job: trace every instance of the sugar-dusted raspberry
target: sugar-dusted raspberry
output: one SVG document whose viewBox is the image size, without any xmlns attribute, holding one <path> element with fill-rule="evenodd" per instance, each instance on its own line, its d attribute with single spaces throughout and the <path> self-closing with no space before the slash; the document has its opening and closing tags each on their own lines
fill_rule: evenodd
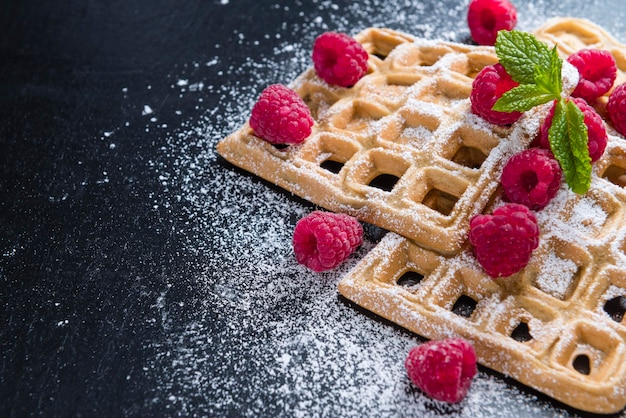
<svg viewBox="0 0 626 418">
<path fill-rule="evenodd" d="M 617 69 L 615 60 L 611 53 L 605 50 L 589 49 L 582 49 L 569 56 L 566 60 L 575 67 L 579 73 L 579 81 L 575 89 L 572 94 L 575 97 L 581 97 L 590 103 L 603 95 L 609 91 L 615 81 L 617 73 Z"/>
<path fill-rule="evenodd" d="M 505 194 L 509 201 L 525 205 L 534 210 L 543 209 L 556 194 L 560 186 L 562 175 L 561 167 L 548 150 L 539 148 L 530 148 L 515 155 L 508 160 L 502 171 L 501 182 Z"/>
<path fill-rule="evenodd" d="M 615 88 L 609 97 L 607 105 L 607 112 L 610 120 L 617 131 L 626 137 L 626 83 L 623 83 Z"/>
<path fill-rule="evenodd" d="M 470 96 L 471 106 L 473 112 L 489 122 L 498 125 L 508 125 L 513 123 L 521 117 L 522 112 L 500 112 L 492 109 L 497 100 L 506 92 L 519 85 L 514 81 L 501 64 L 497 64 L 486 66 L 480 71 L 473 82 Z"/>
<path fill-rule="evenodd" d="M 410 380 L 420 389 L 429 396 L 438 400 L 451 403 L 460 402 L 466 395 L 473 379 L 477 372 L 477 358 L 473 346 L 465 340 L 460 338 L 453 338 L 445 340 L 427 342 L 411 349 L 405 361 L 405 367 Z"/>
<path fill-rule="evenodd" d="M 584 115 L 584 122 L 587 127 L 588 133 L 588 146 L 589 154 L 591 158 L 591 162 L 597 161 L 604 153 L 608 141 L 608 137 L 604 123 L 601 116 L 584 99 L 575 97 L 570 99 L 580 108 Z M 555 110 L 554 104 L 547 115 L 545 120 L 542 125 L 540 131 L 540 147 L 550 150 L 550 146 L 548 136 Z"/>
<path fill-rule="evenodd" d="M 312 58 L 315 69 L 319 77 L 328 83 L 338 85 L 344 87 L 352 87 L 358 80 L 364 76 L 368 68 L 368 54 L 361 44 L 346 34 L 334 32 L 325 32 L 317 37 L 313 46 Z"/>
<path fill-rule="evenodd" d="M 471 0 L 468 9 L 467 20 L 471 36 L 478 44 L 485 45 L 494 45 L 496 41 L 496 37 L 499 30 L 511 30 L 517 25 L 517 12 L 514 6 L 507 0 Z"/>
<path fill-rule="evenodd" d="M 315 271 L 325 271 L 335 268 L 349 257 L 363 241 L 363 229 L 360 223 L 353 217 L 343 214 L 319 211 L 314 211 L 297 222 L 293 235 L 293 247 L 298 262 L 305 265 Z"/>
<path fill-rule="evenodd" d="M 253 107 L 249 123 L 255 134 L 261 138 L 273 144 L 296 144 L 300 143 L 309 136 L 314 122 L 308 107 L 295 91 L 281 84 L 273 84 L 264 89 L 258 100 Z"/>
<path fill-rule="evenodd" d="M 492 278 L 507 277 L 519 271 L 527 265 L 534 249 L 538 246 L 539 238 L 539 230 L 535 215 L 524 205 L 513 203 L 509 203 L 498 208 L 490 215 L 475 215 L 470 222 L 469 240 L 474 247 L 474 253 L 479 263 Z"/>
</svg>

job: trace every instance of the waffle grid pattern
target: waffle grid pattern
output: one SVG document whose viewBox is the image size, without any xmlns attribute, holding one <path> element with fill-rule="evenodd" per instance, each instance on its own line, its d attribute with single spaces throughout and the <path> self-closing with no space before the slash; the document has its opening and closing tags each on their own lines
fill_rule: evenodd
<svg viewBox="0 0 626 418">
<path fill-rule="evenodd" d="M 413 38 L 386 29 L 369 29 L 354 37 L 370 52 L 369 73 L 351 89 L 338 89 L 323 83 L 311 69 L 297 79 L 292 86 L 311 108 L 316 123 L 312 134 L 302 145 L 278 148 L 257 138 L 247 125 L 218 144 L 218 152 L 231 162 L 329 210 L 343 212 L 415 240 L 425 246 L 446 254 L 458 253 L 464 240 L 469 218 L 481 210 L 497 187 L 491 179 L 508 156 L 525 147 L 538 127 L 538 123 L 517 124 L 517 128 L 494 128 L 468 111 L 472 79 L 484 66 L 496 62 L 493 48 L 469 46 L 451 43 L 418 43 Z"/>
<path fill-rule="evenodd" d="M 450 258 L 426 249 L 394 233 L 390 233 L 339 284 L 340 293 L 363 307 L 431 340 L 461 335 L 474 343 L 481 364 L 510 376 L 561 401 L 580 409 L 604 413 L 620 411 L 626 402 L 626 323 L 624 319 L 626 295 L 626 195 L 622 189 L 605 179 L 598 178 L 588 196 L 574 196 L 563 188 L 558 194 L 559 201 L 547 209 L 561 212 L 559 216 L 539 215 L 542 239 L 528 266 L 515 276 L 502 280 L 491 280 L 467 251 Z"/>
</svg>

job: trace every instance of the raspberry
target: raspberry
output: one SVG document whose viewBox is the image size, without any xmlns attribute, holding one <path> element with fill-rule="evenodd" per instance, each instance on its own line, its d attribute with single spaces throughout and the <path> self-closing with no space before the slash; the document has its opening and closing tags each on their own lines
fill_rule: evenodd
<svg viewBox="0 0 626 418">
<path fill-rule="evenodd" d="M 519 85 L 510 76 L 500 63 L 484 67 L 479 73 L 473 82 L 470 98 L 473 113 L 477 114 L 489 122 L 498 125 L 508 125 L 518 120 L 522 114 L 521 112 L 501 112 L 492 110 L 493 105 L 504 93 Z"/>
<path fill-rule="evenodd" d="M 261 94 L 258 100 L 253 107 L 249 123 L 255 134 L 261 138 L 273 144 L 298 144 L 311 134 L 311 128 L 314 122 L 308 107 L 295 91 L 281 84 L 275 84 L 267 87 Z"/>
<path fill-rule="evenodd" d="M 624 83 L 615 88 L 609 97 L 607 105 L 607 113 L 615 129 L 621 134 L 626 136 L 626 83 Z"/>
<path fill-rule="evenodd" d="M 328 83 L 346 87 L 353 86 L 366 72 L 368 68 L 368 54 L 361 44 L 346 34 L 333 32 L 326 32 L 317 37 L 313 46 L 312 58 L 315 69 L 319 77 Z"/>
<path fill-rule="evenodd" d="M 474 349 L 470 343 L 460 338 L 452 338 L 447 340 L 437 341 L 430 341 L 411 349 L 405 361 L 405 368 L 410 379 L 415 385 L 429 396 L 438 400 L 451 403 L 460 402 L 465 396 L 477 371 L 476 363 L 477 359 Z"/>
<path fill-rule="evenodd" d="M 510 158 L 502 171 L 501 180 L 505 195 L 511 202 L 525 205 L 534 210 L 543 209 L 556 194 L 560 186 L 562 173 L 559 163 L 553 157 L 549 151 L 541 148 L 533 148 L 522 151 Z"/>
<path fill-rule="evenodd" d="M 317 272 L 333 269 L 346 260 L 363 241 L 363 229 L 359 222 L 353 217 L 343 214 L 318 211 L 314 211 L 299 221 L 296 225 L 293 236 L 293 247 L 298 262 Z"/>
<path fill-rule="evenodd" d="M 616 78 L 617 70 L 615 59 L 610 52 L 602 50 L 590 49 L 582 49 L 568 57 L 567 61 L 579 70 L 579 81 L 571 96 L 580 97 L 591 103 L 592 102 L 606 93 L 611 89 Z"/>
<path fill-rule="evenodd" d="M 514 6 L 507 0 L 472 0 L 469 5 L 468 10 L 467 20 L 471 36 L 478 44 L 485 45 L 494 45 L 496 41 L 496 37 L 499 30 L 511 30 L 516 26 L 517 20 L 517 12 Z"/>
<path fill-rule="evenodd" d="M 584 115 L 584 122 L 587 127 L 588 133 L 588 146 L 589 154 L 591 158 L 591 162 L 597 161 L 603 154 L 606 148 L 608 137 L 602 118 L 583 98 L 569 98 L 580 108 Z M 550 146 L 548 136 L 554 113 L 555 106 L 553 105 L 541 127 L 540 134 L 540 147 L 550 150 Z"/>
<path fill-rule="evenodd" d="M 470 222 L 469 240 L 474 247 L 474 253 L 478 261 L 487 273 L 493 278 L 509 276 L 517 272 L 527 265 L 534 249 L 538 246 L 539 236 L 539 231 L 535 217 L 526 206 L 514 203 L 509 203 L 496 209 L 492 215 L 475 215 Z"/>
</svg>

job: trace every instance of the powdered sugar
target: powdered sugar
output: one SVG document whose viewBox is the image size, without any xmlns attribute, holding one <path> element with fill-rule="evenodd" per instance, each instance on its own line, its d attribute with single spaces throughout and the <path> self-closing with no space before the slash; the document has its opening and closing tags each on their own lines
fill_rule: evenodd
<svg viewBox="0 0 626 418">
<path fill-rule="evenodd" d="M 154 304 L 155 318 L 163 326 L 163 338 L 145 349 L 149 355 L 142 368 L 159 382 L 147 404 L 173 416 L 451 416 L 476 417 L 501 416 L 505 410 L 528 416 L 567 416 L 565 411 L 482 369 L 464 402 L 450 407 L 430 400 L 412 387 L 402 366 L 409 349 L 421 341 L 415 336 L 363 312 L 338 298 L 336 288 L 339 278 L 373 247 L 382 232 L 367 226 L 366 244 L 337 271 L 323 274 L 312 273 L 296 263 L 291 248 L 291 234 L 296 221 L 314 208 L 310 205 L 222 162 L 214 152 L 216 142 L 244 123 L 255 98 L 265 85 L 276 82 L 288 83 L 309 66 L 309 47 L 314 36 L 329 27 L 353 33 L 369 25 L 389 26 L 427 37 L 463 41 L 469 34 L 463 23 L 466 1 L 450 7 L 442 2 L 372 1 L 359 2 L 340 11 L 333 1 L 313 1 L 318 14 L 275 30 L 268 29 L 268 41 L 277 44 L 271 56 L 252 56 L 240 66 L 230 65 L 226 51 L 223 56 L 205 58 L 207 68 L 213 71 L 204 81 L 190 78 L 188 74 L 174 74 L 175 86 L 215 97 L 201 118 L 170 129 L 171 133 L 161 161 L 152 162 L 156 177 L 162 178 L 163 189 L 154 202 L 185 220 L 186 228 L 171 232 L 184 242 L 184 249 L 196 262 L 182 267 L 184 278 L 168 278 L 169 288 L 187 289 L 183 301 L 167 289 Z M 533 2 L 520 16 L 520 26 L 536 25 L 546 12 L 544 2 Z M 298 33 L 297 41 L 283 41 L 280 37 L 289 32 Z M 226 74 L 239 81 L 220 85 L 220 76 Z M 239 42 L 244 45 L 255 42 L 244 35 Z M 220 1 L 221 7 L 230 7 L 230 1 Z"/>
<path fill-rule="evenodd" d="M 582 229 L 587 232 L 587 235 L 592 236 L 606 223 L 608 215 L 600 205 L 590 197 L 582 197 L 574 206 L 572 210 L 572 214 L 567 223 L 570 227 L 577 227 Z"/>
<path fill-rule="evenodd" d="M 550 253 L 542 262 L 541 268 L 536 278 L 535 284 L 538 288 L 554 297 L 562 300 L 566 299 L 575 283 L 575 274 L 578 270 L 578 266 L 570 259 L 560 257 L 554 253 Z"/>
</svg>

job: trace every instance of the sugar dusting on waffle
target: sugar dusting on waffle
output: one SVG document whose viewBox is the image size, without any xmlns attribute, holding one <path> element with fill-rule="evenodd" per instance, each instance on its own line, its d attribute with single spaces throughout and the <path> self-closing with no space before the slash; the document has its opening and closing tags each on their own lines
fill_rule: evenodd
<svg viewBox="0 0 626 418">
<path fill-rule="evenodd" d="M 317 122 L 312 137 L 301 146 L 278 149 L 259 140 L 246 125 L 218 144 L 218 151 L 229 161 L 329 210 L 344 212 L 393 231 L 339 283 L 340 293 L 362 306 L 427 338 L 466 337 L 475 344 L 480 362 L 577 408 L 599 412 L 613 412 L 625 406 L 624 331 L 621 321 L 612 320 L 604 308 L 624 283 L 616 266 L 623 264 L 624 251 L 613 251 L 624 242 L 620 229 L 626 199 L 612 172 L 623 170 L 621 138 L 612 132 L 606 157 L 596 165 L 590 192 L 581 198 L 563 187 L 554 202 L 538 216 L 543 240 L 528 266 L 513 279 L 495 282 L 485 275 L 464 246 L 469 218 L 501 204 L 497 183 L 503 162 L 532 142 L 547 111 L 546 105 L 528 112 L 510 128 L 495 128 L 470 113 L 468 99 L 472 78 L 484 66 L 496 61 L 492 48 L 420 40 L 398 32 L 381 29 L 368 29 L 355 37 L 370 51 L 370 73 L 350 91 L 330 87 L 318 80 L 312 71 L 306 72 L 291 85 L 311 108 Z M 555 19 L 536 32 L 547 41 L 567 40 L 566 46 L 576 49 L 587 42 L 607 46 L 618 59 L 625 50 L 605 32 L 584 20 Z M 380 174 L 392 175 L 398 182 L 385 191 L 369 183 Z M 398 284 L 403 274 L 415 272 L 422 280 L 408 288 Z M 563 72 L 570 86 L 575 85 L 575 73 L 569 70 Z M 340 166 L 332 172 L 322 166 L 329 160 Z M 581 36 L 591 31 L 596 37 Z"/>
</svg>

